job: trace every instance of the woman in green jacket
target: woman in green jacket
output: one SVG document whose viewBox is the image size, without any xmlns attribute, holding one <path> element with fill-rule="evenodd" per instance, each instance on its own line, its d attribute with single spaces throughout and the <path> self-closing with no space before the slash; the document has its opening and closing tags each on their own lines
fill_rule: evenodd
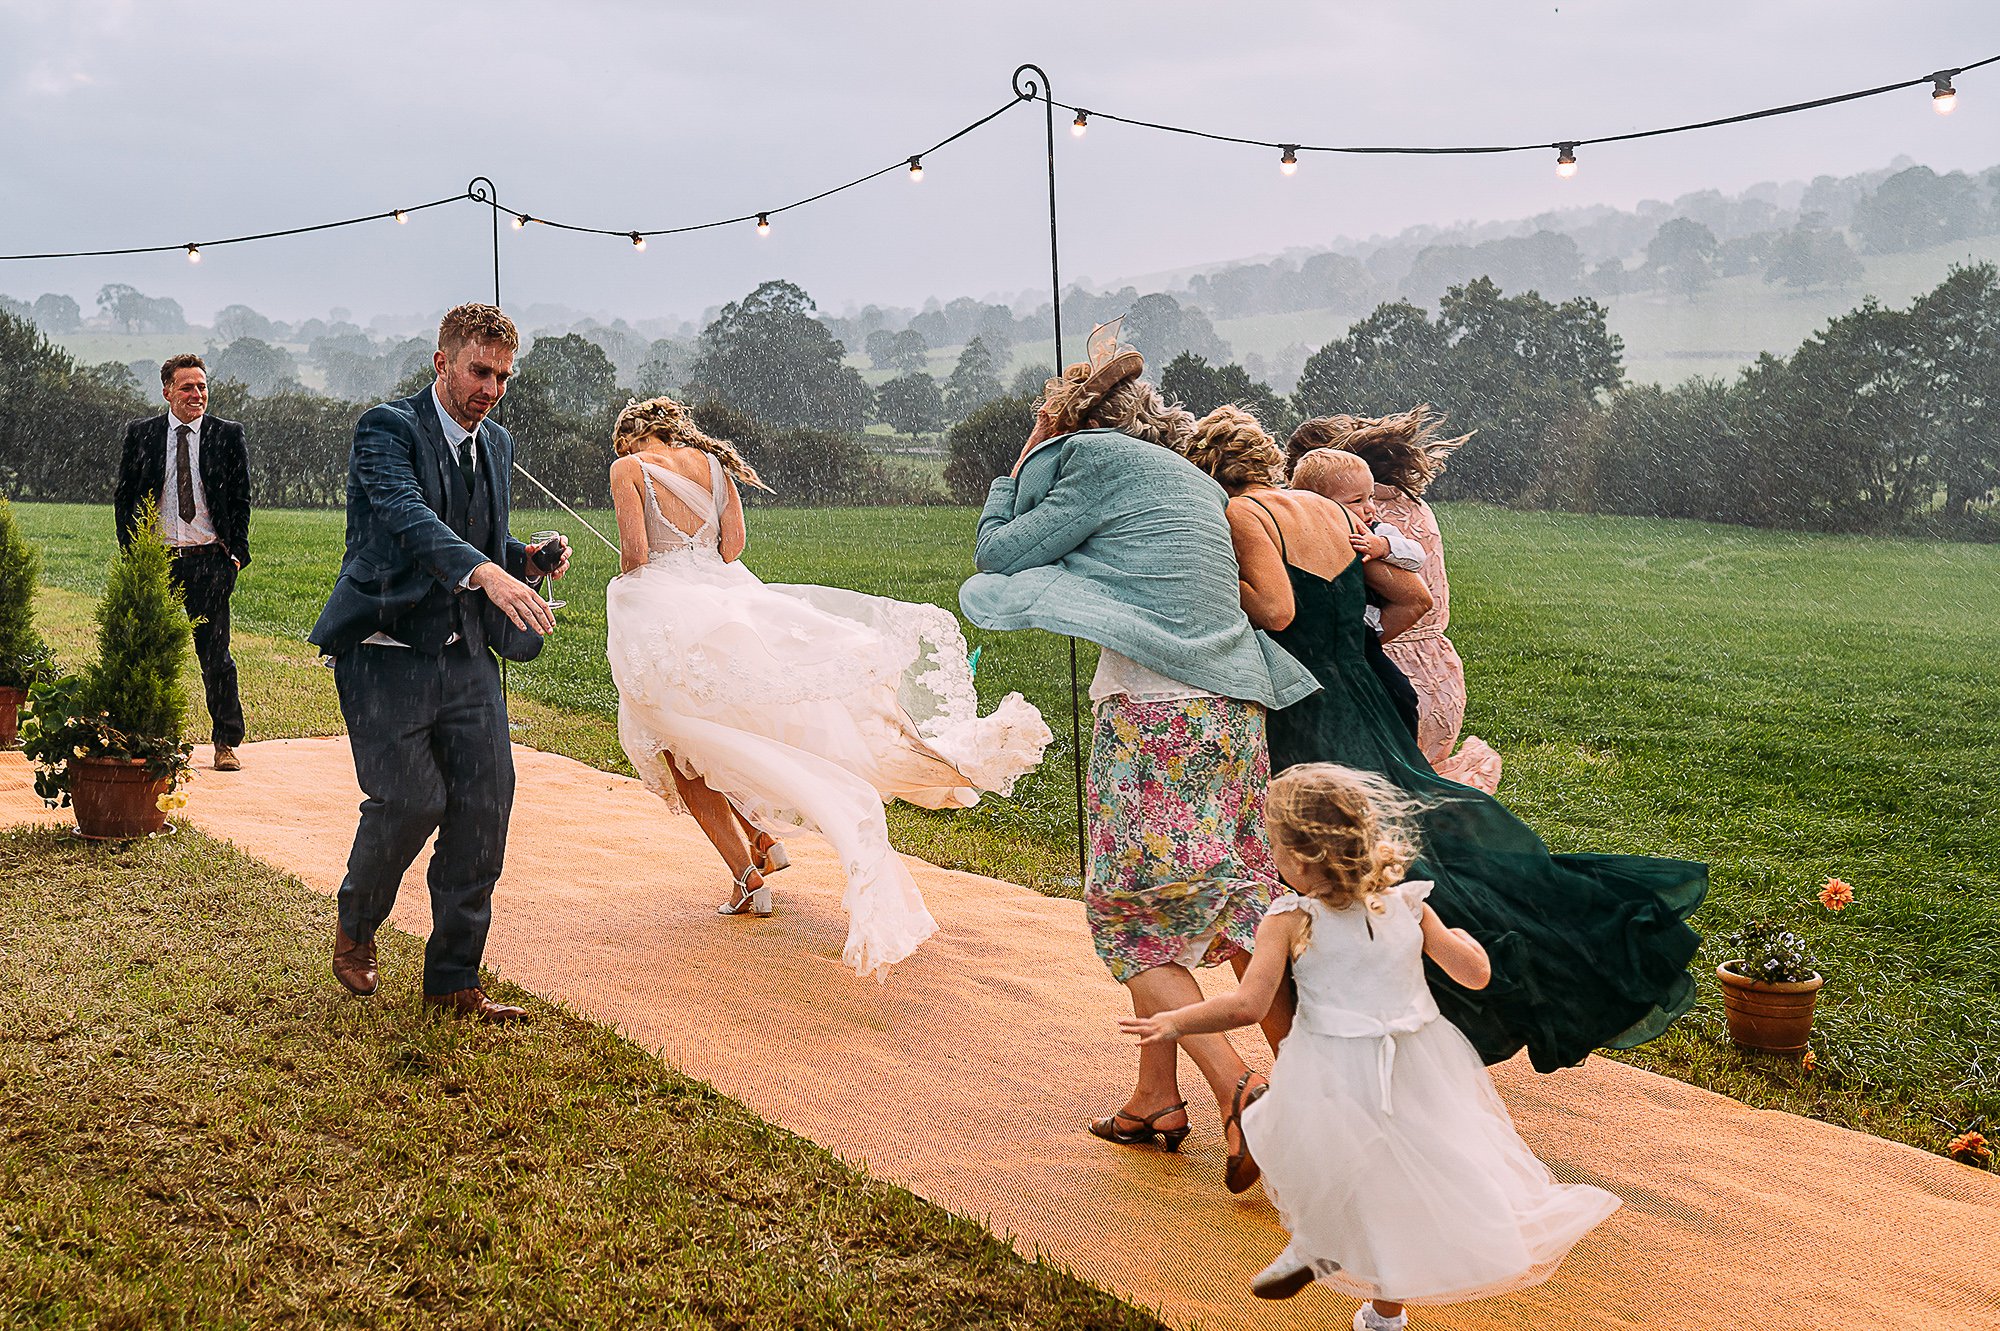
<svg viewBox="0 0 2000 1331">
<path fill-rule="evenodd" d="M 1309 674 L 1244 616 L 1222 489 L 1178 454 L 1194 422 L 1141 378 L 1143 360 L 1113 340 L 1048 384 L 1038 423 L 1012 475 L 994 481 L 979 525 L 975 575 L 961 587 L 960 604 L 971 622 L 988 629 L 1039 628 L 1095 642 L 1102 650 L 1090 691 L 1093 719 L 1086 810 L 1090 863 L 1084 901 L 1097 952 L 1142 1017 L 1201 999 L 1192 968 L 1228 962 L 1242 973 L 1258 922 L 1279 888 L 1263 826 L 1266 710 L 1293 704 L 1318 688 Z M 1141 1048 L 1137 1087 L 1119 1110 L 1088 1125 L 1106 1141 L 1178 1148 L 1190 1129 L 1173 1045 Z M 1242 1148 L 1237 1116 L 1265 1088 L 1222 1034 L 1183 1039 L 1224 1115 L 1230 1190 L 1240 1192 L 1256 1180 L 1256 1166 Z M 1265 1022 L 1273 1048 L 1290 1022 L 1286 1007 Z"/>
</svg>

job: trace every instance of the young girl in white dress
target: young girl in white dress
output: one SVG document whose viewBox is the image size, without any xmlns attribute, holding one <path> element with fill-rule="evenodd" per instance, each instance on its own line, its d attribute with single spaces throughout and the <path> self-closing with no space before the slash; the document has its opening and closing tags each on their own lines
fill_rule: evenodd
<svg viewBox="0 0 2000 1331">
<path fill-rule="evenodd" d="M 729 443 L 705 435 L 680 403 L 664 397 L 628 405 L 616 420 L 610 484 L 619 527 L 622 572 L 607 588 L 607 655 L 619 693 L 619 734 L 629 758 L 649 789 L 694 816 L 734 877 L 734 892 L 718 913 L 760 917 L 774 910 L 766 877 L 790 863 L 777 833 L 788 828 L 817 831 L 831 844 L 846 871 L 849 927 L 842 958 L 860 974 L 882 977 L 936 928 L 908 869 L 889 843 L 883 805 L 894 797 L 928 808 L 968 808 L 985 792 L 1005 793 L 1038 762 L 1052 735 L 1035 708 L 1015 693 L 980 717 L 963 635 L 949 611 L 833 587 L 766 584 L 738 561 L 748 539 L 736 481 L 767 488 Z"/>
<path fill-rule="evenodd" d="M 1332 764 L 1304 764 L 1285 770 L 1269 786 L 1266 815 L 1273 855 L 1290 892 L 1274 901 L 1258 930 L 1253 960 L 1234 993 L 1120 1026 L 1150 1044 L 1253 1024 L 1267 1012 L 1289 967 L 1297 988 L 1297 1015 L 1271 1072 L 1269 1093 L 1243 1112 L 1243 1132 L 1292 1241 L 1251 1284 L 1260 1298 L 1287 1298 L 1314 1282 L 1366 1301 L 1353 1320 L 1356 1331 L 1392 1331 L 1405 1325 L 1404 1304 L 1451 1304 L 1498 1295 L 1544 1282 L 1570 1247 L 1621 1204 L 1597 1187 L 1559 1184 L 1519 1138 L 1477 1052 L 1455 1026 L 1441 1017 L 1424 977 L 1425 956 L 1466 988 L 1483 988 L 1491 973 L 1484 948 L 1464 931 L 1448 927 L 1425 902 L 1430 883 L 1400 881 L 1419 851 L 1408 799 L 1380 777 Z"/>
</svg>

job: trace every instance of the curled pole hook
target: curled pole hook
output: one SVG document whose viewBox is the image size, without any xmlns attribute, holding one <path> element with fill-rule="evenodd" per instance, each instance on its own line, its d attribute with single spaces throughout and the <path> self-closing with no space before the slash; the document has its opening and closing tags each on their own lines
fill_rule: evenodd
<svg viewBox="0 0 2000 1331">
<path fill-rule="evenodd" d="M 1011 83 L 1016 96 L 1022 99 L 1035 99 L 1043 97 L 1049 86 L 1048 76 L 1039 66 L 1032 63 L 1023 63 L 1013 73 Z M 1023 79 L 1031 71 L 1034 77 Z"/>
<path fill-rule="evenodd" d="M 466 187 L 466 197 L 474 202 L 492 205 L 497 205 L 497 188 L 489 178 L 482 175 L 473 178 Z"/>
</svg>

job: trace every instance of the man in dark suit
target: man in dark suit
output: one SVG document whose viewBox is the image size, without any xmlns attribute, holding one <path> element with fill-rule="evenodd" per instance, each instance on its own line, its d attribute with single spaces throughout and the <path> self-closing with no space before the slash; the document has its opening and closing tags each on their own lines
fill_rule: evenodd
<svg viewBox="0 0 2000 1331">
<path fill-rule="evenodd" d="M 513 324 L 497 307 L 470 303 L 450 310 L 439 328 L 435 384 L 410 398 L 373 407 L 356 424 L 347 488 L 346 550 L 339 579 L 308 639 L 331 659 L 364 802 L 339 899 L 332 972 L 354 994 L 371 995 L 377 986 L 375 933 L 391 912 L 403 876 L 434 830 L 437 838 L 428 873 L 432 920 L 423 976 L 425 1005 L 490 1022 L 520 1020 L 525 1010 L 492 1002 L 480 989 L 479 972 L 514 794 L 514 773 L 504 695 L 495 655 L 522 662 L 535 657 L 554 616 L 527 579 L 539 547 L 528 547 L 508 534 L 513 440 L 488 414 L 506 390 L 519 340 Z M 567 571 L 566 547 L 551 552 L 555 577 Z"/>
<path fill-rule="evenodd" d="M 229 601 L 239 570 L 248 564 L 249 488 L 244 426 L 206 414 L 208 391 L 204 362 L 194 353 L 170 357 L 161 367 L 162 389 L 168 412 L 128 424 L 114 502 L 116 530 L 121 546 L 129 544 L 144 501 L 150 498 L 158 508 L 162 534 L 173 553 L 171 575 L 194 622 L 194 643 L 203 678 L 217 771 L 239 771 L 241 762 L 235 750 L 246 734 L 236 667 L 229 649 Z"/>
</svg>

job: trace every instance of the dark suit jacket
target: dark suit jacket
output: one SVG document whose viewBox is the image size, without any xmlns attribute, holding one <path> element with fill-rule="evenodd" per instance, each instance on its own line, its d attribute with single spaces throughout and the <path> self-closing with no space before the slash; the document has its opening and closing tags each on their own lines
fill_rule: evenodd
<svg viewBox="0 0 2000 1331">
<path fill-rule="evenodd" d="M 508 535 L 513 442 L 508 431 L 491 420 L 481 425 L 479 454 L 485 488 L 491 504 L 491 549 L 480 549 L 457 536 L 446 523 L 447 469 L 457 467 L 444 438 L 430 387 L 409 398 L 369 408 L 356 425 L 347 484 L 346 550 L 338 580 L 308 639 L 323 652 L 336 657 L 380 630 L 416 649 L 437 653 L 450 631 L 453 596 L 463 597 L 462 610 L 480 614 L 488 645 L 503 658 L 525 662 L 540 652 L 541 636 L 518 628 L 478 590 L 456 591 L 471 570 L 490 560 L 518 578 L 527 575 L 525 544 Z"/>
<path fill-rule="evenodd" d="M 203 418 L 197 466 L 206 503 L 220 543 L 241 566 L 250 563 L 248 536 L 250 506 L 247 452 L 243 425 L 208 414 Z M 128 545 L 147 497 L 163 508 L 167 505 L 162 495 L 166 471 L 170 416 L 165 413 L 127 424 L 119 477 L 114 498 L 116 529 L 121 546 Z"/>
</svg>

